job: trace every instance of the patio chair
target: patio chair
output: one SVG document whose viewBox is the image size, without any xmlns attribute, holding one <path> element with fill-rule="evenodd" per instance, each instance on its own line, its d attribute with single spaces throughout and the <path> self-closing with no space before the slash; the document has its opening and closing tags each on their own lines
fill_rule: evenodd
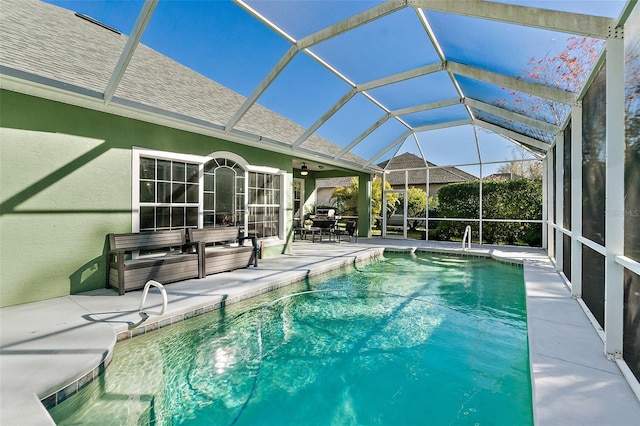
<svg viewBox="0 0 640 426">
<path fill-rule="evenodd" d="M 300 239 L 304 239 L 304 228 L 301 226 L 299 218 L 294 218 L 293 221 L 292 225 L 293 241 L 296 241 L 296 233 L 298 233 Z"/>
<path fill-rule="evenodd" d="M 344 230 L 340 229 L 339 232 L 340 234 L 344 234 L 349 236 L 349 240 L 350 242 L 352 237 L 355 237 L 355 242 L 357 242 L 358 233 L 357 220 L 347 220 Z"/>
</svg>

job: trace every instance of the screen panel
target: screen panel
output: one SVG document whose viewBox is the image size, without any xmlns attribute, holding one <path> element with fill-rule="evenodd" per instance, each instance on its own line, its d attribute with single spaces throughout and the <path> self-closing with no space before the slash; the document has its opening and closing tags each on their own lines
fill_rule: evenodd
<svg viewBox="0 0 640 426">
<path fill-rule="evenodd" d="M 582 233 L 584 237 L 604 246 L 605 242 L 605 205 L 606 171 L 605 150 L 606 124 L 606 66 L 603 66 L 588 90 L 583 100 L 583 124 L 582 129 L 583 133 L 582 144 L 583 151 L 582 160 L 583 175 L 582 186 L 583 193 L 582 218 Z"/>
</svg>

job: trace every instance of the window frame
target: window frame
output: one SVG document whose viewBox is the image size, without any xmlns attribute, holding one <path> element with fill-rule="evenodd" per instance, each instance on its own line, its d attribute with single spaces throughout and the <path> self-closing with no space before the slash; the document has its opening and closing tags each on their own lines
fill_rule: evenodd
<svg viewBox="0 0 640 426">
<path fill-rule="evenodd" d="M 198 165 L 198 203 L 178 203 L 185 206 L 191 205 L 198 208 L 198 227 L 202 227 L 202 169 L 203 165 L 202 161 L 202 157 L 198 156 L 138 148 L 133 147 L 132 152 L 131 185 L 131 204 L 132 208 L 131 219 L 131 226 L 132 232 L 140 232 L 141 227 L 140 218 L 141 208 L 147 205 L 162 206 L 170 207 L 175 203 L 160 203 L 158 202 L 148 203 L 140 201 L 140 186 L 141 180 L 140 169 L 142 158 L 150 158 L 155 160 L 159 160 L 190 163 Z M 187 226 L 171 228 L 172 229 L 187 229 Z M 154 226 L 154 230 L 158 230 L 157 226 Z M 157 176 L 155 180 L 157 183 Z"/>
<path fill-rule="evenodd" d="M 283 240 L 284 229 L 283 224 L 285 193 L 284 186 L 285 180 L 283 176 L 283 172 L 277 169 L 265 167 L 249 167 L 245 182 L 247 186 L 246 191 L 246 219 L 247 229 L 251 229 L 254 224 L 261 223 L 265 223 L 276 224 L 276 230 L 275 234 L 259 238 L 262 240 L 270 240 L 274 239 Z M 268 175 L 273 177 L 272 183 L 269 188 L 265 188 L 264 181 L 262 187 L 258 186 L 254 188 L 263 188 L 265 199 L 261 202 L 252 202 L 260 200 L 252 200 L 252 175 L 257 175 L 263 177 Z M 256 221 L 250 222 L 251 212 L 255 209 L 265 209 L 267 210 L 275 208 L 278 216 L 276 221 L 263 219 L 262 221 Z M 277 202 L 268 202 L 267 193 L 271 193 L 277 190 Z M 274 186 L 277 181 L 277 188 Z"/>
<path fill-rule="evenodd" d="M 243 223 L 238 224 L 248 230 L 249 209 L 253 206 L 268 206 L 266 204 L 249 203 L 249 181 L 251 173 L 272 174 L 274 179 L 278 179 L 279 189 L 279 203 L 268 203 L 269 207 L 276 207 L 278 215 L 277 234 L 269 237 L 262 238 L 262 240 L 284 240 L 284 219 L 287 199 L 285 187 L 285 180 L 286 171 L 271 167 L 251 165 L 243 158 L 237 154 L 227 151 L 217 151 L 203 156 L 156 150 L 137 147 L 133 147 L 131 161 L 131 226 L 132 232 L 140 232 L 140 211 L 141 207 L 140 196 L 140 184 L 141 180 L 140 167 L 142 158 L 150 158 L 158 160 L 174 161 L 189 163 L 194 163 L 198 165 L 198 228 L 203 228 L 204 222 L 204 167 L 209 161 L 220 158 L 225 158 L 236 163 L 244 169 L 244 206 Z M 171 207 L 172 203 L 161 203 Z M 189 228 L 185 225 L 183 229 Z"/>
</svg>

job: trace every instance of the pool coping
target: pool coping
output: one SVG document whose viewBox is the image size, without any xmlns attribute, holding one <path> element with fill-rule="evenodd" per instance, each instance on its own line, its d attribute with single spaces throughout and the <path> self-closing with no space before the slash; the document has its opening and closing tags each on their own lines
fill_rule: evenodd
<svg viewBox="0 0 640 426">
<path fill-rule="evenodd" d="M 20 424 L 54 424 L 43 404 L 50 406 L 74 394 L 98 376 L 110 362 L 116 342 L 149 332 L 257 295 L 356 263 L 368 261 L 382 254 L 385 249 L 391 252 L 430 252 L 461 256 L 491 258 L 499 262 L 523 267 L 527 292 L 527 311 L 535 425 L 596 424 L 626 424 L 640 417 L 640 404 L 625 380 L 616 363 L 605 359 L 601 340 L 577 301 L 571 298 L 566 284 L 555 269 L 551 261 L 542 250 L 482 246 L 463 251 L 460 247 L 402 241 L 376 240 L 352 244 L 327 245 L 301 242 L 294 247 L 300 254 L 297 259 L 282 267 L 276 273 L 258 276 L 261 268 L 240 270 L 246 272 L 218 274 L 219 279 L 225 277 L 225 285 L 238 281 L 234 297 L 221 298 L 220 294 L 209 291 L 202 295 L 202 280 L 189 280 L 180 291 L 193 298 L 186 307 L 179 306 L 154 321 L 129 330 L 134 312 L 120 307 L 113 312 L 104 312 L 104 303 L 91 303 L 98 299 L 107 297 L 108 302 L 123 301 L 126 296 L 113 297 L 113 292 L 100 290 L 68 297 L 64 300 L 80 306 L 89 313 L 83 316 L 85 323 L 89 317 L 91 326 L 108 324 L 113 338 L 104 342 L 105 351 L 93 359 L 91 367 L 67 378 L 66 384 L 30 393 L 40 407 L 39 411 L 23 398 L 20 402 L 31 407 L 26 411 L 13 409 L 14 414 L 23 420 Z M 607 402 L 596 392 L 580 394 L 579 398 L 559 391 L 567 384 L 557 382 L 544 368 L 551 360 L 557 365 L 578 369 L 582 375 L 605 375 L 605 384 L 617 401 Z M 569 337 L 577 331 L 591 342 L 587 351 L 594 359 L 587 362 L 574 362 L 575 352 L 568 355 L 557 354 L 558 342 L 547 337 L 558 335 L 556 328 L 570 326 Z M 573 305 L 569 320 L 550 321 L 548 313 L 550 302 Z M 606 410 L 586 410 L 590 414 L 581 416 L 586 402 L 591 407 L 613 407 Z M 6 413 L 7 400 L 3 386 L 1 412 Z M 6 345 L 3 331 L 0 361 L 4 357 Z M 179 283 L 167 287 L 171 292 L 178 293 Z M 275 262 L 270 259 L 264 259 L 263 266 Z M 171 305 L 185 305 L 181 299 Z M 7 375 L 3 364 L 3 384 Z M 332 255 L 322 254 L 327 247 Z M 579 309 L 580 317 L 576 317 L 575 309 Z M 546 298 L 545 304 L 536 303 Z M 585 352 L 582 347 L 578 356 Z M 38 399 L 36 394 L 45 396 Z M 254 275 L 248 278 L 241 275 Z M 212 278 L 209 284 L 217 280 Z"/>
</svg>

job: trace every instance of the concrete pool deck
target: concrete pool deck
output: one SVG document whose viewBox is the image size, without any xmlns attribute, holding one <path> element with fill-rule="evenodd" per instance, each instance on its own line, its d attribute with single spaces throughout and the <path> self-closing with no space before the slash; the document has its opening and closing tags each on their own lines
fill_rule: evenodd
<svg viewBox="0 0 640 426">
<path fill-rule="evenodd" d="M 40 400 L 46 398 L 45 404 L 53 404 L 76 391 L 99 374 L 108 363 L 116 341 L 156 329 L 249 297 L 380 254 L 385 247 L 406 250 L 414 248 L 462 252 L 460 245 L 424 241 L 360 238 L 358 243 L 313 243 L 305 241 L 294 242 L 294 253 L 262 260 L 259 266 L 171 284 L 166 287 L 169 303 L 166 312 L 160 316 L 152 315 L 143 322 L 138 310 L 142 292 L 136 291 L 120 296 L 113 290 L 104 289 L 28 304 L 0 309 L 0 424 L 4 426 L 21 425 L 48 425 L 54 424 Z M 475 246 L 466 252 L 523 262 L 526 287 L 531 370 L 534 392 L 534 415 L 536 425 L 636 425 L 640 416 L 640 404 L 617 364 L 604 356 L 602 340 L 545 253 L 541 249 L 495 246 Z M 160 298 L 157 291 L 151 291 L 145 309 L 160 310 Z"/>
</svg>

